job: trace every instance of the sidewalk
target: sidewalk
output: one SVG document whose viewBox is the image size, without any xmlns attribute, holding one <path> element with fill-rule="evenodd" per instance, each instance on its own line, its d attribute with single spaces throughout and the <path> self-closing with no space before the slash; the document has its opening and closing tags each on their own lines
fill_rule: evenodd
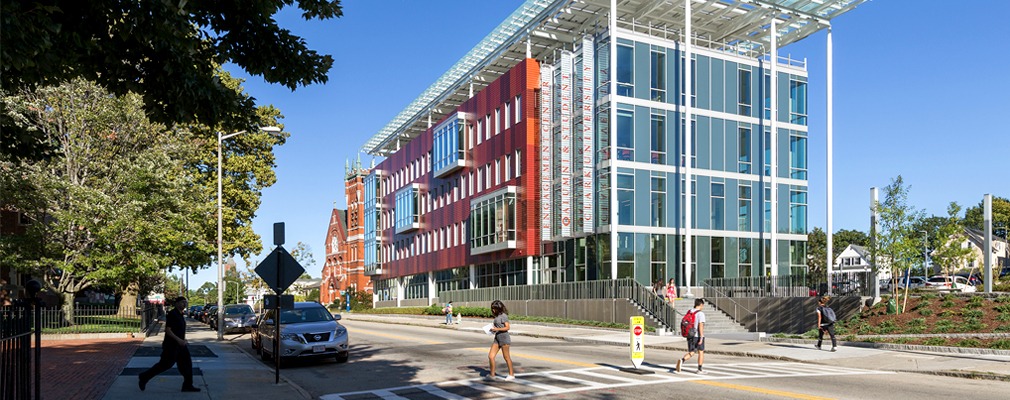
<svg viewBox="0 0 1010 400">
<path fill-rule="evenodd" d="M 990 379 L 1010 381 L 1010 355 L 976 354 L 965 354 L 924 351 L 908 345 L 905 349 L 881 349 L 866 347 L 861 343 L 839 342 L 838 352 L 813 349 L 814 341 L 799 341 L 783 342 L 757 341 L 757 334 L 706 335 L 706 354 L 749 357 L 878 370 L 919 373 L 979 379 Z M 575 327 L 556 324 L 536 325 L 513 320 L 510 333 L 515 336 L 526 336 L 619 346 L 630 346 L 630 332 Z M 462 323 L 446 326 L 444 316 L 387 315 L 344 313 L 343 320 L 401 324 L 468 331 L 483 335 L 482 327 L 492 320 L 464 317 Z M 686 340 L 679 336 L 661 336 L 647 335 L 644 340 L 647 348 L 687 352 Z M 669 363 L 676 360 L 651 359 L 646 351 L 646 363 Z M 825 338 L 825 348 L 830 349 L 830 340 Z"/>
<path fill-rule="evenodd" d="M 158 362 L 160 358 L 161 346 L 164 336 L 163 330 L 145 339 L 141 347 L 129 361 L 123 371 L 113 382 L 102 398 L 111 400 L 132 398 L 155 399 L 242 399 L 263 398 L 288 399 L 310 399 L 310 395 L 298 386 L 286 380 L 282 369 L 279 384 L 275 384 L 275 373 L 272 365 L 265 365 L 237 346 L 250 346 L 249 335 L 242 335 L 235 340 L 236 335 L 225 335 L 225 340 L 217 341 L 217 333 L 204 324 L 187 318 L 186 336 L 192 353 L 194 386 L 202 390 L 198 393 L 180 393 L 183 379 L 176 366 L 148 382 L 145 392 L 140 391 L 138 384 L 138 375 Z"/>
</svg>

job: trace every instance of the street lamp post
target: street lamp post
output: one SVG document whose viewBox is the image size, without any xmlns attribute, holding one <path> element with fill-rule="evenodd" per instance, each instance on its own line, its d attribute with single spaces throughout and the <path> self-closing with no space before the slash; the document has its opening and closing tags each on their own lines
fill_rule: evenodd
<svg viewBox="0 0 1010 400">
<path fill-rule="evenodd" d="M 218 321 L 223 321 L 223 266 L 222 227 L 223 223 L 222 212 L 222 140 L 230 138 L 247 132 L 244 130 L 226 135 L 222 135 L 223 132 L 217 132 L 217 211 L 217 250 L 218 272 Z M 262 131 L 276 133 L 282 130 L 277 127 L 269 126 L 261 128 Z M 218 324 L 218 331 L 217 336 L 218 340 L 223 340 L 223 324 Z"/>
</svg>

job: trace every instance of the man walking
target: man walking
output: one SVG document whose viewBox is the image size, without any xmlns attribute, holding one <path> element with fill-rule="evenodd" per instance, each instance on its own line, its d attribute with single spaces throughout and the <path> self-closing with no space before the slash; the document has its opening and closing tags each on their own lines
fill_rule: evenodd
<svg viewBox="0 0 1010 400">
<path fill-rule="evenodd" d="M 704 352 L 705 348 L 704 337 L 705 314 L 701 311 L 704 305 L 704 301 L 700 298 L 695 300 L 693 309 L 689 311 L 682 322 L 682 330 L 686 331 L 685 336 L 687 337 L 688 349 L 688 353 L 677 361 L 676 369 L 676 373 L 680 373 L 684 362 L 693 357 L 694 353 L 698 352 L 698 365 L 697 374 L 708 374 L 703 369 Z"/>
<path fill-rule="evenodd" d="M 192 363 L 187 341 L 185 339 L 186 322 L 182 312 L 186 307 L 188 303 L 186 298 L 180 296 L 175 299 L 174 308 L 166 314 L 165 319 L 166 323 L 161 360 L 148 370 L 139 375 L 139 387 L 143 392 L 146 388 L 146 384 L 155 376 L 169 369 L 177 362 L 179 371 L 183 376 L 182 392 L 198 392 L 202 390 L 193 386 Z"/>
<path fill-rule="evenodd" d="M 815 348 L 820 350 L 822 345 L 824 333 L 826 332 L 829 334 L 832 344 L 831 352 L 837 352 L 837 341 L 836 341 L 834 324 L 836 316 L 834 312 L 827 304 L 831 298 L 830 296 L 824 296 L 818 300 L 818 306 L 816 309 L 818 321 L 818 340 Z"/>
</svg>

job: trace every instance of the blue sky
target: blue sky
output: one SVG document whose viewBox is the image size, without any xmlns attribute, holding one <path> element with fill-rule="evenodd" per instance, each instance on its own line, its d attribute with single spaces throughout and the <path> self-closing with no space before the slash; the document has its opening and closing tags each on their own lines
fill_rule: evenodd
<svg viewBox="0 0 1010 400">
<path fill-rule="evenodd" d="M 1005 79 L 1010 59 L 1000 42 L 1007 23 L 1000 17 L 1004 4 L 994 0 L 957 3 L 924 0 L 916 1 L 871 1 L 834 20 L 834 229 L 868 230 L 870 187 L 883 187 L 900 174 L 911 187 L 909 203 L 931 215 L 945 215 L 948 202 L 955 201 L 965 207 L 977 205 L 985 193 L 1010 198 L 1009 128 L 996 117 L 1010 110 L 1010 80 Z M 320 277 L 328 219 L 334 206 L 345 208 L 343 179 L 345 159 L 355 160 L 362 145 L 520 5 L 522 0 L 471 1 L 449 0 L 432 1 L 344 0 L 344 18 L 305 22 L 296 8 L 289 7 L 275 16 L 281 26 L 304 38 L 311 49 L 335 57 L 327 84 L 303 87 L 293 91 L 250 76 L 232 64 L 225 68 L 235 76 L 247 79 L 243 88 L 261 104 L 272 104 L 282 111 L 289 142 L 277 149 L 277 184 L 265 190 L 253 226 L 268 250 L 272 241 L 272 223 L 286 222 L 286 249 L 301 241 L 311 247 L 316 263 L 305 268 L 314 277 Z M 826 35 L 823 31 L 781 49 L 779 53 L 807 59 L 809 75 L 809 229 L 826 226 Z M 190 277 L 191 288 L 216 279 L 216 266 Z M 367 166 L 372 156 L 361 154 L 363 164 Z M 266 251 L 253 259 L 263 260 Z"/>
</svg>

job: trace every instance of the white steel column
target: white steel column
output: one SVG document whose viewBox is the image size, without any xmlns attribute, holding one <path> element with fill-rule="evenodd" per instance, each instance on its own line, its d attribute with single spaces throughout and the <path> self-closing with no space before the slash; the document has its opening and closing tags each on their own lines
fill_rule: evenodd
<svg viewBox="0 0 1010 400">
<path fill-rule="evenodd" d="M 778 275 L 782 273 L 779 269 L 778 250 L 778 225 L 777 221 L 778 215 L 778 196 L 777 189 L 778 157 L 777 150 L 778 138 L 777 125 L 778 113 L 777 104 L 778 100 L 777 51 L 777 20 L 773 17 L 770 27 L 771 60 L 770 97 L 771 101 L 770 108 L 771 113 L 770 124 L 770 163 L 771 175 L 770 179 L 771 193 L 770 250 L 772 275 Z"/>
<path fill-rule="evenodd" d="M 827 118 L 826 134 L 827 150 L 827 187 L 826 210 L 827 208 L 826 231 L 827 238 L 826 245 L 826 257 L 827 285 L 829 288 L 832 284 L 832 279 L 831 274 L 834 260 L 833 253 L 833 143 L 833 57 L 832 28 L 828 26 L 827 33 Z"/>
<path fill-rule="evenodd" d="M 617 29 L 617 0 L 611 0 L 611 5 L 609 19 L 609 54 L 608 58 L 609 68 L 609 100 L 610 129 L 609 136 L 612 138 L 608 144 L 612 150 L 615 142 L 613 139 L 617 124 L 613 121 L 616 117 L 616 93 L 617 49 L 616 37 Z M 616 193 L 616 169 L 613 165 L 613 151 L 609 151 L 611 155 L 610 188 L 610 215 L 610 264 L 611 270 L 610 275 L 612 279 L 617 279 L 617 252 L 618 234 L 616 229 L 617 221 Z"/>
<path fill-rule="evenodd" d="M 878 188 L 874 187 L 870 189 L 871 191 L 871 219 L 870 223 L 871 237 L 871 249 L 876 247 L 879 233 L 879 197 Z M 877 255 L 875 251 L 871 253 L 871 266 L 873 271 L 871 280 L 874 288 L 873 296 L 875 303 L 880 296 L 880 283 L 877 277 Z M 829 294 L 831 294 L 831 287 L 830 284 L 827 288 Z"/>
<path fill-rule="evenodd" d="M 435 272 L 428 272 L 428 306 L 434 304 L 433 300 L 436 296 L 436 288 L 437 288 L 435 280 Z M 443 300 L 439 299 L 440 303 Z"/>
<path fill-rule="evenodd" d="M 983 277 L 984 283 L 984 289 L 986 293 L 992 293 L 992 279 L 994 275 L 992 269 L 992 194 L 984 194 L 984 214 L 983 218 L 984 240 L 983 251 L 984 273 Z"/>
<path fill-rule="evenodd" d="M 692 139 L 693 126 L 692 119 L 692 86 L 693 78 L 691 64 L 691 44 L 692 29 L 691 20 L 691 0 L 685 0 L 685 17 L 684 48 L 684 88 L 685 94 L 683 107 L 685 122 L 684 133 L 685 137 L 684 156 L 684 212 L 685 217 L 683 230 L 684 234 L 684 280 L 683 285 L 690 290 L 692 273 L 691 266 L 693 243 L 692 221 L 694 216 L 692 212 L 692 150 L 694 145 Z"/>
</svg>

